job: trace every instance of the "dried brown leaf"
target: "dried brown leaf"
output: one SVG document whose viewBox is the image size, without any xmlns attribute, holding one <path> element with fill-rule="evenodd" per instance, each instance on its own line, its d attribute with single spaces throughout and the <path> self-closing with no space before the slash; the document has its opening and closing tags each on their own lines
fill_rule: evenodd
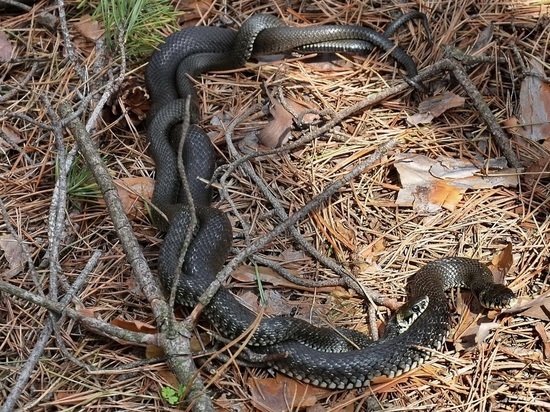
<svg viewBox="0 0 550 412">
<path fill-rule="evenodd" d="M 279 147 L 288 141 L 293 123 L 293 117 L 279 102 L 275 101 L 270 111 L 273 117 L 273 119 L 258 133 L 258 138 L 262 145 L 271 148 Z"/>
<path fill-rule="evenodd" d="M 441 95 L 431 97 L 421 102 L 418 107 L 419 113 L 409 117 L 407 120 L 410 125 L 424 124 L 429 122 L 451 108 L 463 106 L 465 101 L 463 97 L 450 92 L 448 92 Z"/>
<path fill-rule="evenodd" d="M 180 384 L 177 378 L 173 373 L 166 369 L 161 369 L 157 371 L 156 371 L 164 380 L 167 384 L 169 386 L 173 388 L 177 388 L 181 385 Z"/>
<path fill-rule="evenodd" d="M 262 145 L 271 148 L 279 147 L 287 142 L 290 137 L 290 132 L 294 122 L 295 118 L 291 111 L 298 115 L 310 108 L 305 102 L 299 102 L 293 99 L 286 99 L 285 104 L 290 110 L 290 111 L 272 96 L 270 94 L 271 107 L 270 112 L 273 118 L 258 134 L 258 139 Z M 311 123 L 317 119 L 318 115 L 311 113 L 307 113 L 302 120 L 305 123 Z"/>
<path fill-rule="evenodd" d="M 306 256 L 304 252 L 300 250 L 298 250 L 291 248 L 287 248 L 280 253 L 281 260 L 285 262 L 287 264 L 291 262 L 299 262 L 306 258 Z"/>
<path fill-rule="evenodd" d="M 4 256 L 10 268 L 9 274 L 4 272 L 2 277 L 6 279 L 14 276 L 21 272 L 23 268 L 26 261 L 26 258 L 20 243 L 12 236 L 8 234 L 6 235 L 0 236 L 0 249 L 4 252 Z"/>
<path fill-rule="evenodd" d="M 264 309 L 266 315 L 271 315 L 275 316 L 280 315 L 290 315 L 292 311 L 292 307 L 288 305 L 288 301 L 278 292 L 275 290 L 269 289 L 263 291 L 263 294 L 267 303 Z M 261 308 L 258 295 L 253 292 L 248 291 L 240 295 L 239 294 L 239 299 L 247 306 L 256 313 L 260 312 Z"/>
<path fill-rule="evenodd" d="M 294 283 L 288 281 L 272 269 L 262 266 L 241 265 L 233 271 L 231 276 L 236 280 L 247 283 L 256 283 L 256 279 L 257 275 L 261 276 L 262 282 L 271 284 L 275 286 L 290 287 L 297 287 Z"/>
<path fill-rule="evenodd" d="M 9 125 L 4 123 L 0 127 L 0 129 L 5 136 L 9 139 L 9 142 L 5 141 L 4 139 L 0 137 L 0 149 L 8 150 L 13 149 L 13 144 L 17 145 L 20 143 L 24 142 L 24 138 L 22 137 L 20 132 L 16 129 Z"/>
<path fill-rule="evenodd" d="M 257 409 L 263 411 L 284 411 L 310 407 L 314 405 L 321 399 L 331 395 L 333 392 L 329 390 L 304 384 L 278 373 L 275 378 L 266 378 L 262 379 L 250 378 L 248 381 L 248 385 L 252 394 L 252 401 Z"/>
<path fill-rule="evenodd" d="M 544 324 L 538 321 L 535 325 L 535 329 L 539 335 L 542 341 L 543 345 L 543 354 L 545 359 L 549 359 L 550 357 L 550 340 Z"/>
<path fill-rule="evenodd" d="M 67 406 L 72 405 L 70 406 L 75 406 L 80 404 L 84 404 L 88 402 L 93 391 L 89 391 L 79 392 L 75 393 L 66 391 L 55 391 L 54 393 L 55 405 L 61 406 L 62 405 Z"/>
<path fill-rule="evenodd" d="M 154 334 L 157 333 L 157 328 L 149 324 L 138 320 L 128 321 L 117 317 L 111 321 L 111 324 L 120 328 L 134 332 Z"/>
<path fill-rule="evenodd" d="M 524 347 L 513 346 L 509 346 L 504 344 L 500 345 L 500 350 L 504 353 L 512 356 L 512 357 L 521 359 L 527 363 L 534 362 L 532 361 L 538 362 L 543 361 L 543 354 L 537 349 L 532 349 Z"/>
<path fill-rule="evenodd" d="M 115 180 L 119 195 L 122 201 L 126 214 L 133 217 L 136 213 L 144 208 L 144 203 L 143 199 L 151 199 L 155 183 L 154 179 L 147 177 L 129 177 Z"/>
<path fill-rule="evenodd" d="M 125 284 L 128 292 L 139 298 L 145 298 L 145 297 L 141 288 L 133 276 L 130 276 L 125 282 Z"/>
<path fill-rule="evenodd" d="M 546 321 L 550 321 L 550 289 L 536 298 L 532 298 L 525 296 L 520 296 L 517 300 L 517 302 L 513 307 L 500 311 L 504 314 L 513 314 L 522 313 L 523 315 Z"/>
<path fill-rule="evenodd" d="M 75 26 L 78 31 L 86 38 L 95 42 L 104 35 L 104 30 L 101 26 L 99 22 L 95 20 L 93 20 L 89 14 L 86 14 L 81 17 L 79 21 Z"/>
<path fill-rule="evenodd" d="M 0 31 L 0 62 L 8 62 L 11 58 L 14 50 L 12 45 L 9 41 L 6 35 L 3 31 Z"/>
<path fill-rule="evenodd" d="M 76 310 L 81 314 L 81 315 L 89 317 L 95 317 L 95 310 L 90 308 L 80 308 Z"/>
<path fill-rule="evenodd" d="M 517 179 L 513 174 L 502 171 L 491 176 L 483 176 L 481 170 L 470 161 L 445 157 L 439 157 L 436 161 L 421 154 L 397 154 L 395 163 L 403 188 L 398 192 L 397 205 L 412 205 L 414 209 L 424 212 L 434 212 L 442 208 L 449 210 L 454 210 L 462 195 L 469 188 L 475 189 L 490 188 L 497 186 L 513 187 L 517 186 Z"/>
<path fill-rule="evenodd" d="M 548 179 L 550 176 L 550 156 L 542 156 L 535 160 L 532 164 L 527 167 L 525 175 L 525 182 L 530 185 L 535 184 L 541 179 Z M 550 139 L 544 142 L 546 144 L 550 144 Z M 550 153 L 550 146 L 548 148 Z"/>
<path fill-rule="evenodd" d="M 523 126 L 519 132 L 526 138 L 536 141 L 546 139 L 550 137 L 550 85 L 537 76 L 528 76 L 522 81 L 520 92 L 519 111 L 518 116 Z M 533 58 L 530 62 L 532 71 L 540 75 L 545 76 L 544 71 L 540 62 Z"/>
<path fill-rule="evenodd" d="M 492 330 L 496 329 L 501 325 L 497 322 L 483 322 L 478 325 L 477 330 L 475 334 L 475 343 L 479 344 L 480 343 L 484 342 L 490 334 Z"/>
<path fill-rule="evenodd" d="M 508 243 L 506 247 L 498 254 L 494 256 L 492 260 L 492 264 L 500 271 L 504 273 L 507 273 L 513 265 L 512 244 Z"/>
<path fill-rule="evenodd" d="M 508 273 L 514 262 L 512 253 L 513 249 L 512 244 L 508 243 L 506 247 L 499 253 L 494 256 L 491 262 L 490 268 L 493 274 L 494 280 L 498 283 L 503 283 L 506 274 Z"/>
<path fill-rule="evenodd" d="M 485 27 L 476 40 L 472 48 L 471 54 L 475 54 L 483 50 L 491 41 L 493 37 L 494 27 L 493 22 L 489 22 L 489 24 Z"/>
</svg>

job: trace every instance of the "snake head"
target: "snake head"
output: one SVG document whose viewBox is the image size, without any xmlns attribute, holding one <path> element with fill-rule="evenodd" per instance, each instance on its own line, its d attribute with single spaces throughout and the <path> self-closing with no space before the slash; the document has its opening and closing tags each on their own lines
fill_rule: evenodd
<svg viewBox="0 0 550 412">
<path fill-rule="evenodd" d="M 480 291 L 478 294 L 478 298 L 481 304 L 485 307 L 489 309 L 500 309 L 509 308 L 513 306 L 516 302 L 516 297 L 513 291 L 505 286 L 500 284 L 492 284 L 486 286 L 484 290 Z"/>
<path fill-rule="evenodd" d="M 386 327 L 386 335 L 392 335 L 401 334 L 408 330 L 409 328 L 427 308 L 429 304 L 429 296 L 419 296 L 412 299 L 399 308 L 389 321 Z"/>
</svg>

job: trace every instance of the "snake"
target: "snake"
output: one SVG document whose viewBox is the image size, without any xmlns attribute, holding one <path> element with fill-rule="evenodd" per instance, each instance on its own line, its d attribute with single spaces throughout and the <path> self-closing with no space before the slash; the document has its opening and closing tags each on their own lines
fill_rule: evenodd
<svg viewBox="0 0 550 412">
<path fill-rule="evenodd" d="M 257 56 L 291 52 L 357 52 L 378 48 L 388 53 L 406 72 L 407 78 L 413 86 L 417 70 L 413 59 L 389 38 L 403 23 L 420 16 L 417 11 L 398 18 L 384 34 L 358 25 L 288 26 L 273 15 L 255 14 L 243 23 L 238 31 L 216 26 L 189 27 L 168 36 L 153 54 L 148 64 L 145 79 L 151 102 L 147 123 L 147 138 L 151 155 L 156 165 L 156 181 L 152 200 L 158 211 L 154 217 L 155 224 L 166 233 L 158 258 L 158 275 L 164 289 L 171 290 L 187 235 L 192 232 L 192 240 L 187 248 L 176 290 L 176 302 L 193 308 L 223 267 L 232 245 L 232 228 L 228 217 L 212 204 L 212 187 L 202 182 L 212 180 L 216 161 L 215 149 L 206 133 L 199 127 L 200 111 L 192 79 L 207 71 L 236 69 L 244 66 L 249 59 Z M 389 319 L 384 337 L 376 341 L 353 329 L 317 327 L 303 320 L 289 316 L 264 317 L 247 341 L 254 352 L 265 357 L 267 365 L 304 382 L 327 388 L 349 388 L 365 386 L 378 376 L 393 377 L 410 370 L 429 358 L 433 350 L 439 350 L 450 328 L 450 316 L 445 291 L 453 287 L 466 287 L 472 290 L 484 307 L 501 308 L 512 306 L 515 294 L 507 287 L 494 283 L 490 270 L 478 260 L 449 256 L 427 264 L 411 278 L 408 302 Z M 225 339 L 234 339 L 244 334 L 255 321 L 257 315 L 242 304 L 225 287 L 221 287 L 201 312 Z M 184 138 L 182 156 L 186 184 L 182 185 L 178 168 L 178 144 Z M 194 216 L 198 224 L 193 227 Z"/>
</svg>

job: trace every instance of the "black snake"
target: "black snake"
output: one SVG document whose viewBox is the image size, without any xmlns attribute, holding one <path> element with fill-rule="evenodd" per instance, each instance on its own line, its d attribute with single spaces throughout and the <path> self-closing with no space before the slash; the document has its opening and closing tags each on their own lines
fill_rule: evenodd
<svg viewBox="0 0 550 412">
<path fill-rule="evenodd" d="M 392 42 L 387 36 L 404 22 L 419 17 L 419 13 L 411 13 L 395 21 L 384 34 L 359 26 L 314 26 L 301 28 L 289 27 L 273 16 L 256 15 L 247 20 L 237 32 L 219 27 L 191 27 L 169 36 L 153 55 L 147 68 L 146 81 L 152 103 L 148 119 L 148 139 L 157 170 L 153 202 L 168 218 L 168 223 L 157 217 L 157 224 L 168 231 L 159 254 L 159 276 L 164 287 L 170 290 L 185 237 L 190 225 L 190 213 L 195 213 L 198 223 L 194 237 L 187 251 L 177 291 L 177 302 L 193 307 L 224 264 L 233 239 L 229 219 L 219 210 L 211 207 L 211 190 L 200 179 L 210 180 L 214 171 L 215 153 L 207 134 L 196 125 L 199 116 L 193 84 L 189 78 L 211 70 L 227 70 L 242 67 L 251 56 L 292 51 L 337 51 L 352 52 L 377 47 L 387 52 L 406 69 L 409 80 L 416 76 L 416 66 L 408 54 Z M 414 367 L 430 356 L 430 350 L 440 347 L 450 327 L 450 316 L 444 291 L 451 287 L 464 286 L 473 290 L 484 306 L 501 308 L 510 305 L 514 299 L 513 291 L 494 283 L 490 271 L 477 261 L 463 258 L 446 258 L 427 264 L 411 280 L 411 301 L 389 321 L 388 334 L 381 340 L 372 343 L 365 335 L 347 329 L 335 331 L 327 328 L 317 328 L 306 322 L 292 317 L 263 318 L 249 342 L 257 353 L 285 355 L 271 357 L 270 366 L 306 382 L 333 388 L 347 388 L 367 385 L 377 375 L 395 376 Z M 232 339 L 246 331 L 256 318 L 255 314 L 240 304 L 228 290 L 221 288 L 203 312 L 225 338 Z M 176 145 L 180 137 L 186 97 L 191 99 L 191 125 L 185 138 L 183 162 L 193 204 L 191 208 L 182 192 L 177 166 Z"/>
</svg>

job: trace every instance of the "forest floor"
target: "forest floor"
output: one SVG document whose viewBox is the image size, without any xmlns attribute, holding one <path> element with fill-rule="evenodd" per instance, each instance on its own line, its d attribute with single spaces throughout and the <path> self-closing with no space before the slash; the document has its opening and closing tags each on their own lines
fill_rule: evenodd
<svg viewBox="0 0 550 412">
<path fill-rule="evenodd" d="M 483 310 L 468 291 L 450 292 L 454 326 L 443 348 L 420 367 L 394 379 L 381 379 L 362 389 L 333 391 L 305 385 L 268 369 L 240 366 L 231 356 L 232 347 L 209 353 L 211 327 L 201 320 L 192 340 L 203 382 L 217 410 L 238 411 L 259 410 L 358 411 L 362 410 L 513 411 L 550 411 L 550 287 L 549 283 L 550 219 L 550 5 L 548 1 L 487 1 L 416 2 L 427 16 L 433 39 L 430 43 L 418 21 L 409 23 L 392 37 L 424 70 L 443 60 L 448 45 L 478 61 L 465 67 L 469 78 L 506 134 L 505 146 L 499 143 L 472 96 L 449 70 L 434 72 L 426 82 L 428 94 L 406 86 L 373 105 L 363 104 L 368 97 L 403 84 L 404 74 L 395 61 L 376 50 L 366 56 L 333 55 L 323 59 L 300 56 L 250 62 L 242 71 L 203 74 L 196 85 L 202 112 L 201 123 L 218 149 L 220 164 L 236 161 L 225 138 L 231 138 L 240 154 L 279 145 L 316 131 L 354 105 L 360 106 L 315 139 L 280 153 L 251 160 L 250 164 L 286 214 L 292 215 L 358 167 L 366 169 L 297 222 L 300 238 L 354 277 L 373 300 L 368 303 L 334 271 L 302 248 L 288 230 L 239 266 L 232 274 L 231 290 L 248 306 L 260 311 L 258 288 L 267 302 L 266 315 L 294 315 L 321 326 L 348 327 L 376 335 L 394 309 L 406 301 L 406 280 L 426 263 L 445 256 L 472 257 L 490 265 L 498 281 L 510 287 L 518 296 L 517 306 L 502 313 Z M 145 117 L 149 107 L 144 81 L 146 57 L 122 62 L 120 55 L 106 53 L 101 30 L 85 17 L 92 11 L 67 0 L 62 14 L 55 1 L 42 1 L 29 10 L 8 9 L 0 13 L 0 153 L 1 199 L 0 244 L 0 406 L 21 410 L 170 411 L 186 407 L 176 397 L 181 388 L 162 355 L 150 342 L 140 344 L 96 333 L 77 315 L 140 334 L 155 334 L 157 325 L 151 304 L 138 285 L 105 203 L 82 156 L 74 153 L 75 139 L 58 117 L 61 103 L 70 103 L 95 142 L 120 195 L 141 249 L 154 274 L 163 235 L 153 225 L 147 205 L 154 184 L 155 166 L 147 152 Z M 384 2 L 300 1 L 259 2 L 250 0 L 228 1 L 184 2 L 180 25 L 224 25 L 235 29 L 253 13 L 271 13 L 290 25 L 361 24 L 381 32 L 396 16 L 417 6 L 394 0 Z M 234 228 L 234 255 L 281 224 L 277 209 L 244 168 L 238 166 L 223 184 L 225 196 L 216 196 L 216 206 L 228 213 Z M 300 130 L 285 106 L 299 112 L 310 109 Z M 50 314 L 55 301 L 75 310 L 59 318 Z M 277 272 L 278 266 L 305 282 L 296 286 Z M 49 12 L 54 19 L 52 28 L 39 12 Z M 175 317 L 182 320 L 189 312 L 178 306 Z M 75 281 L 83 283 L 80 290 L 69 292 Z M 375 154 L 376 161 L 360 165 Z"/>
</svg>

